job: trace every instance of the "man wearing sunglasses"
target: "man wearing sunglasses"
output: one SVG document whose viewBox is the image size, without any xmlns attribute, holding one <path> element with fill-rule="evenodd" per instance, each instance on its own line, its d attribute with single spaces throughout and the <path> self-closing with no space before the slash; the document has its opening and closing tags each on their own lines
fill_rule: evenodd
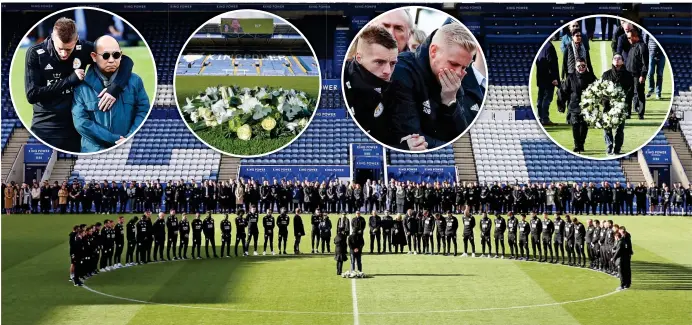
<svg viewBox="0 0 692 325">
<path fill-rule="evenodd" d="M 581 113 L 581 108 L 579 104 L 581 100 L 581 96 L 584 90 L 597 79 L 592 71 L 588 69 L 587 64 L 583 58 L 579 58 L 576 62 L 576 72 L 568 74 L 563 83 L 561 83 L 558 93 L 558 97 L 557 104 L 559 113 L 567 111 L 567 122 L 572 125 L 574 147 L 573 152 L 584 152 L 584 145 L 588 131 L 588 126 Z"/>
<path fill-rule="evenodd" d="M 150 108 L 149 100 L 141 79 L 138 75 L 132 73 L 121 93 L 118 101 L 107 111 L 100 110 L 98 106 L 99 94 L 113 83 L 118 74 L 122 58 L 122 51 L 117 41 L 112 36 L 102 36 L 94 42 L 94 51 L 90 55 L 96 65 L 87 72 L 84 78 L 84 83 L 75 88 L 72 110 L 73 121 L 76 129 L 82 137 L 81 142 L 81 152 L 97 152 L 111 147 L 124 141 L 135 132 L 143 122 Z"/>
<path fill-rule="evenodd" d="M 633 79 L 632 74 L 625 69 L 623 59 L 620 54 L 614 54 L 612 61 L 612 68 L 604 72 L 601 79 L 612 81 L 615 85 L 619 85 L 625 91 L 625 102 L 628 118 L 631 112 L 631 106 L 633 95 Z M 624 139 L 624 122 L 615 130 L 604 130 L 604 136 L 607 148 L 607 155 L 619 155 Z M 605 103 L 604 111 L 608 111 L 610 108 L 609 102 Z M 613 138 L 613 132 L 615 133 Z"/>
<path fill-rule="evenodd" d="M 80 136 L 73 124 L 71 112 L 73 97 L 73 88 L 77 86 L 84 80 L 86 67 L 94 62 L 90 55 L 94 47 L 93 43 L 78 39 L 78 34 L 75 22 L 68 18 L 60 18 L 55 23 L 51 35 L 42 42 L 31 47 L 27 52 L 25 74 L 25 90 L 28 102 L 33 105 L 33 114 L 31 130 L 39 139 L 58 149 L 73 152 L 81 152 Z M 119 72 L 111 84 L 98 94 L 95 107 L 99 110 L 107 111 L 112 107 L 119 95 L 127 84 L 131 74 L 133 62 L 129 57 L 122 57 Z"/>
</svg>

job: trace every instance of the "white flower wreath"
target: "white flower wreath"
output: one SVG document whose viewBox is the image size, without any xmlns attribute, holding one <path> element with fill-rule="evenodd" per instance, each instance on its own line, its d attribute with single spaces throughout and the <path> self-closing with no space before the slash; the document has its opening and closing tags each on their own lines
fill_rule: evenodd
<svg viewBox="0 0 692 325">
<path fill-rule="evenodd" d="M 591 84 L 587 88 L 582 94 L 580 103 L 581 113 L 588 125 L 595 128 L 602 129 L 615 129 L 626 120 L 625 92 L 621 87 L 608 80 L 597 80 Z M 610 108 L 608 112 L 604 112 L 604 103 L 609 103 Z"/>
</svg>

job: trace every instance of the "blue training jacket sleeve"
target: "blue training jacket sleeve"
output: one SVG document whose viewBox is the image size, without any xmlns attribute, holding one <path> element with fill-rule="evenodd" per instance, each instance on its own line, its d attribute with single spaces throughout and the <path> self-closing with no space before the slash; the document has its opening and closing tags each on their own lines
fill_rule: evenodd
<svg viewBox="0 0 692 325">
<path fill-rule="evenodd" d="M 125 136 L 126 138 L 132 135 L 144 121 L 149 111 L 150 107 L 150 102 L 142 81 L 139 77 L 136 77 L 136 84 L 135 88 L 136 92 L 135 97 L 135 115 L 134 120 L 128 132 Z"/>
</svg>

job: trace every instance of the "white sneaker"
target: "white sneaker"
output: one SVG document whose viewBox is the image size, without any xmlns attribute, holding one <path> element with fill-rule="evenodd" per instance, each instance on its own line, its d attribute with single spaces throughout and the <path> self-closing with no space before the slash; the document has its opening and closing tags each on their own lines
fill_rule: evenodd
<svg viewBox="0 0 692 325">
<path fill-rule="evenodd" d="M 106 272 L 106 269 L 104 268 L 102 268 L 98 271 L 102 272 Z"/>
<path fill-rule="evenodd" d="M 253 254 L 254 256 L 258 256 L 258 254 L 256 250 Z"/>
<path fill-rule="evenodd" d="M 274 251 L 271 252 L 271 253 L 273 256 L 276 255 Z"/>
<path fill-rule="evenodd" d="M 463 257 L 467 257 L 468 256 L 467 253 L 464 253 L 460 256 Z"/>
<path fill-rule="evenodd" d="M 487 258 L 491 258 L 493 257 L 489 254 L 488 253 Z"/>
<path fill-rule="evenodd" d="M 413 253 L 414 252 L 410 251 L 406 254 L 410 255 L 413 254 Z"/>
<path fill-rule="evenodd" d="M 476 257 L 476 254 L 474 253 L 472 253 L 472 257 Z"/>
<path fill-rule="evenodd" d="M 266 256 L 266 251 L 264 251 L 262 255 L 265 256 Z"/>
<path fill-rule="evenodd" d="M 413 255 L 417 255 L 417 252 L 415 251 L 414 250 Z"/>
</svg>

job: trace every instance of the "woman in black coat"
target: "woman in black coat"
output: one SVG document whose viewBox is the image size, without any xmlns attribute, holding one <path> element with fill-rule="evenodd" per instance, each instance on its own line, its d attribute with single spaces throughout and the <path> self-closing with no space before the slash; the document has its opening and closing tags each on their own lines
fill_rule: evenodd
<svg viewBox="0 0 692 325">
<path fill-rule="evenodd" d="M 300 215 L 300 209 L 296 207 L 295 211 L 295 215 L 293 219 L 294 234 L 295 238 L 294 249 L 294 254 L 300 254 L 300 243 L 301 237 L 305 235 L 304 225 L 303 224 L 302 219 Z"/>
<path fill-rule="evenodd" d="M 395 248 L 395 253 L 403 253 L 406 242 L 405 232 L 404 229 L 401 214 L 398 214 L 396 218 L 393 223 L 392 232 L 392 239 L 391 241 Z"/>
<path fill-rule="evenodd" d="M 335 247 L 335 256 L 334 258 L 337 263 L 336 266 L 337 271 L 337 275 L 341 275 L 343 270 L 343 263 L 348 260 L 347 254 L 348 252 L 346 236 L 338 232 L 337 233 L 334 241 Z"/>
<path fill-rule="evenodd" d="M 576 73 L 570 73 L 561 85 L 558 95 L 558 111 L 565 112 L 567 106 L 569 107 L 567 117 L 568 121 L 572 126 L 574 145 L 574 152 L 584 152 L 584 144 L 588 131 L 588 125 L 581 114 L 580 102 L 583 91 L 592 83 L 597 79 L 592 71 L 588 69 L 585 59 L 578 59 L 576 65 Z"/>
</svg>

